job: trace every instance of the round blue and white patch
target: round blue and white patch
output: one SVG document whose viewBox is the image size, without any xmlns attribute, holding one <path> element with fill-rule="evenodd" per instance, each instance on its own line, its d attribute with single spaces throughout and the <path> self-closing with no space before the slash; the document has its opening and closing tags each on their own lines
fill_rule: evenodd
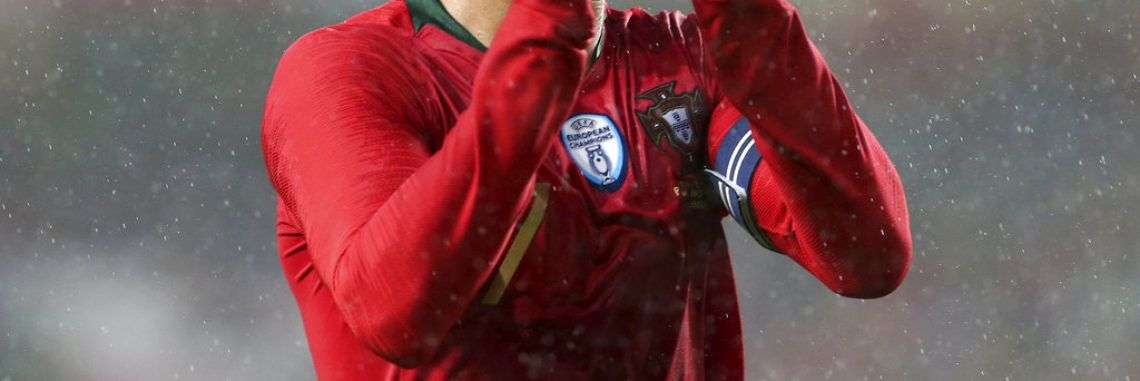
<svg viewBox="0 0 1140 381">
<path fill-rule="evenodd" d="M 624 140 L 618 128 L 609 116 L 597 114 L 574 114 L 561 126 L 560 133 L 562 142 L 569 155 L 585 177 L 595 188 L 607 192 L 613 192 L 620 188 L 624 181 L 628 160 Z"/>
</svg>

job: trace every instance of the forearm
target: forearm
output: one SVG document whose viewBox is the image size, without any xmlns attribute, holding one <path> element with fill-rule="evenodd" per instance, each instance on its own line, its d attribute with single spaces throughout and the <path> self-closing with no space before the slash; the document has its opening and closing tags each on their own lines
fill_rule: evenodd
<svg viewBox="0 0 1140 381">
<path fill-rule="evenodd" d="M 569 114 L 585 62 L 584 40 L 557 35 L 556 27 L 568 19 L 514 6 L 504 22 L 529 27 L 499 36 L 481 65 L 471 103 L 439 151 L 401 186 L 354 238 L 345 259 L 337 267 L 342 306 L 361 318 L 364 334 L 371 334 L 378 347 L 397 348 L 403 361 L 414 363 L 427 355 L 468 306 L 492 272 L 531 191 L 534 172 L 550 148 L 559 123 Z M 395 336 L 395 332 L 412 337 Z"/>
<path fill-rule="evenodd" d="M 850 296 L 878 296 L 895 288 L 905 272 L 910 254 L 910 240 L 906 205 L 899 177 L 882 147 L 855 113 L 841 87 L 810 40 L 794 8 L 783 0 L 697 0 L 694 4 L 722 94 L 749 120 L 757 147 L 763 155 L 764 179 L 778 190 L 753 189 L 752 207 L 761 213 L 780 207 L 789 229 L 772 240 L 784 243 L 784 251 L 835 291 Z M 756 217 L 772 223 L 773 215 Z"/>
<path fill-rule="evenodd" d="M 865 164 L 857 160 L 836 160 L 859 148 L 865 136 L 870 134 L 858 119 L 843 93 L 842 89 L 809 39 L 794 8 L 784 0 L 698 0 L 694 2 L 699 22 L 720 91 L 751 123 L 756 135 L 779 149 L 774 156 L 764 151 L 766 160 L 784 161 L 780 166 L 795 165 L 782 159 L 798 159 L 815 168 L 856 167 Z"/>
<path fill-rule="evenodd" d="M 583 73 L 591 18 L 585 1 L 553 3 L 547 0 L 517 0 L 503 22 L 527 26 L 502 31 L 484 57 L 474 82 L 471 101 L 436 151 L 429 153 L 414 132 L 427 127 L 406 125 L 415 121 L 402 117 L 411 106 L 392 99 L 415 98 L 412 85 L 380 86 L 382 75 L 414 76 L 405 61 L 374 66 L 368 63 L 392 59 L 382 54 L 398 54 L 400 48 L 381 38 L 344 38 L 346 31 L 337 31 L 298 43 L 283 59 L 267 102 L 265 146 L 271 179 L 293 214 L 301 221 L 317 270 L 332 293 L 348 325 L 363 343 L 392 362 L 408 366 L 427 360 L 491 274 L 521 212 L 529 200 L 533 175 L 550 148 L 559 124 L 568 116 Z"/>
</svg>

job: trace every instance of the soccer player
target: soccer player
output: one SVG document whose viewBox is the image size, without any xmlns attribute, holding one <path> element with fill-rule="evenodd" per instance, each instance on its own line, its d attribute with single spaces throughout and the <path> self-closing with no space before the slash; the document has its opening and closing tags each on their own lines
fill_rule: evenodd
<svg viewBox="0 0 1140 381">
<path fill-rule="evenodd" d="M 859 118 L 808 37 L 793 6 L 784 0 L 694 0 L 694 15 L 609 9 L 594 0 L 394 0 L 342 22 L 307 34 L 284 53 L 269 91 L 262 135 L 268 173 L 279 197 L 277 234 L 283 268 L 298 303 L 318 375 L 323 379 L 742 379 L 744 364 L 737 295 L 720 219 L 730 214 L 762 244 L 793 259 L 837 294 L 872 299 L 894 291 L 907 272 L 911 246 L 905 202 L 900 180 L 882 147 Z"/>
</svg>

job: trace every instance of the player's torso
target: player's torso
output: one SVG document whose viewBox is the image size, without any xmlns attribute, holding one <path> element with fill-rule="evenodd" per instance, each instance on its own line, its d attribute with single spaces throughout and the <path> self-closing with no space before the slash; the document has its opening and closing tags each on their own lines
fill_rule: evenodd
<svg viewBox="0 0 1140 381">
<path fill-rule="evenodd" d="M 610 17 L 600 57 L 589 67 L 580 95 L 536 178 L 547 204 L 537 229 L 502 296 L 492 305 L 479 306 L 485 313 L 518 322 L 544 325 L 568 322 L 628 332 L 681 319 L 693 273 L 703 273 L 704 256 L 723 248 L 718 214 L 704 200 L 705 181 L 702 173 L 706 130 L 711 108 L 709 95 L 689 61 L 689 54 L 665 33 L 631 33 L 625 20 Z M 440 124 L 450 126 L 469 101 L 473 78 L 478 66 L 478 55 L 430 24 L 417 33 L 425 61 L 434 70 Z M 676 337 L 675 331 L 642 339 L 663 342 L 637 344 L 642 348 L 671 348 Z M 595 348 L 580 343 L 583 353 L 603 353 L 595 346 L 612 346 L 615 351 L 629 351 L 628 343 L 594 342 Z M 669 353 L 644 353 L 647 357 L 673 355 Z M 624 17 L 625 13 L 612 11 L 611 15 Z M 561 331 L 547 326 L 545 332 Z"/>
<path fill-rule="evenodd" d="M 710 258 L 718 258 L 719 276 L 731 282 L 719 220 L 723 213 L 705 198 L 706 183 L 702 174 L 706 129 L 711 110 L 709 89 L 704 88 L 689 56 L 670 34 L 670 27 L 641 12 L 631 21 L 629 12 L 610 12 L 601 55 L 588 71 L 580 93 L 536 176 L 536 198 L 545 205 L 537 214 L 535 201 L 521 224 L 534 224 L 533 234 L 524 234 L 525 226 L 520 226 L 508 246 L 520 246 L 523 253 L 516 269 L 495 298 L 480 297 L 444 340 L 436 359 L 426 368 L 406 371 L 380 364 L 385 373 L 396 378 L 427 376 L 517 378 L 520 371 L 537 370 L 541 373 L 527 376 L 628 378 L 634 375 L 663 378 L 675 372 L 702 368 L 704 313 L 736 317 L 734 295 L 730 306 L 709 310 L 702 308 Z M 421 127 L 430 144 L 438 148 L 471 98 L 472 83 L 483 53 L 429 23 L 408 35 L 408 52 L 427 78 L 422 94 L 426 124 Z M 397 1 L 362 16 L 407 27 L 407 12 Z M 338 337 L 328 339 L 341 350 L 375 361 L 349 340 L 342 328 Z M 321 322 L 308 322 L 326 334 L 331 335 Z M 739 331 L 731 323 L 720 331 Z"/>
</svg>

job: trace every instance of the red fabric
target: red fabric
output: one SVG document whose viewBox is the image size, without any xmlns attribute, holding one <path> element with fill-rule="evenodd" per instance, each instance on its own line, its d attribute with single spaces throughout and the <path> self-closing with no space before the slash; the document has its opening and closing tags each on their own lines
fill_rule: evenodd
<svg viewBox="0 0 1140 381">
<path fill-rule="evenodd" d="M 641 378 L 742 379 L 743 351 L 735 285 L 719 221 L 724 211 L 688 206 L 677 191 L 690 176 L 686 154 L 648 134 L 636 115 L 653 103 L 636 95 L 669 82 L 677 92 L 704 93 L 707 109 L 724 97 L 742 106 L 755 95 L 716 79 L 749 74 L 748 85 L 803 96 L 831 96 L 792 102 L 763 98 L 784 107 L 805 107 L 755 119 L 757 133 L 766 137 L 761 149 L 784 155 L 761 168 L 781 192 L 757 202 L 765 228 L 780 234 L 780 246 L 831 287 L 868 283 L 881 293 L 894 285 L 881 282 L 883 258 L 907 257 L 907 252 L 845 244 L 830 236 L 854 237 L 872 245 L 881 225 L 847 223 L 852 215 L 874 223 L 892 218 L 903 227 L 884 231 L 889 235 L 905 233 L 905 207 L 885 154 L 850 111 L 838 87 L 814 77 L 778 78 L 786 73 L 756 70 L 706 50 L 735 52 L 715 37 L 736 24 L 716 20 L 728 11 L 698 4 L 698 14 L 713 43 L 706 49 L 694 21 L 673 13 L 652 17 L 639 10 L 609 11 L 602 57 L 585 71 L 586 43 L 591 21 L 587 0 L 517 0 L 508 13 L 502 29 L 485 55 L 430 25 L 414 32 L 405 5 L 398 0 L 302 37 L 283 56 L 268 95 L 263 130 L 263 147 L 270 179 L 278 193 L 278 240 L 283 269 L 299 305 L 318 376 L 323 379 L 394 379 Z M 587 182 L 558 139 L 559 126 L 573 113 L 605 114 L 614 120 L 629 155 L 622 188 L 604 193 Z M 498 305 L 482 305 L 478 301 L 528 207 L 535 182 L 551 183 L 549 207 L 514 277 Z M 793 55 L 816 60 L 804 65 L 831 77 L 806 40 L 775 35 L 778 44 L 803 46 L 744 53 Z M 852 163 L 820 163 L 842 147 L 860 147 Z M 848 253 L 819 247 L 823 243 L 852 249 Z M 782 218 L 763 217 L 786 205 Z M 706 57 L 714 57 L 721 70 L 714 73 Z M 828 132 L 811 136 L 803 126 Z M 751 115 L 764 110 L 740 107 Z M 706 125 L 694 129 L 703 138 Z"/>
<path fill-rule="evenodd" d="M 883 148 L 853 110 L 841 86 L 811 42 L 795 9 L 786 0 L 702 0 L 694 2 L 702 33 L 709 47 L 714 75 L 727 102 L 722 103 L 711 136 L 719 136 L 741 113 L 748 118 L 763 158 L 749 190 L 757 221 L 778 247 L 835 292 L 852 297 L 878 297 L 891 292 L 901 283 L 908 269 L 912 246 L 905 197 L 899 176 Z"/>
</svg>

